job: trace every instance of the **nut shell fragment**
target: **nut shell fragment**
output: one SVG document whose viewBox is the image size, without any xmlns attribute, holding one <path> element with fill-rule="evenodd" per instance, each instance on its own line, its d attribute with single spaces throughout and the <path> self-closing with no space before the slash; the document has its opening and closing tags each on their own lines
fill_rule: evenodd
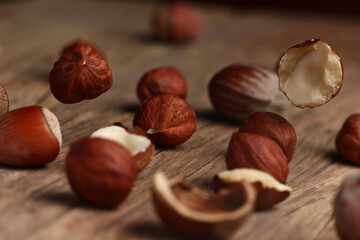
<svg viewBox="0 0 360 240">
<path fill-rule="evenodd" d="M 4 113 L 9 111 L 9 101 L 7 93 L 4 87 L 0 84 L 0 114 Z"/>
</svg>

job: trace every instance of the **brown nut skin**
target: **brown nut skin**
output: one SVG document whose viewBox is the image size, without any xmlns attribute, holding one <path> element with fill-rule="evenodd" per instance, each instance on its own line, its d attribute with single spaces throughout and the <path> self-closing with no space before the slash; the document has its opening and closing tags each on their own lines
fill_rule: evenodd
<svg viewBox="0 0 360 240">
<path fill-rule="evenodd" d="M 177 1 L 171 1 L 166 3 L 155 13 L 153 21 L 153 30 L 156 37 L 162 40 L 173 42 L 189 41 L 195 38 L 202 32 L 204 25 L 204 21 L 202 16 L 198 10 L 191 6 L 187 4 Z"/>
<path fill-rule="evenodd" d="M 98 50 L 95 46 L 83 41 L 79 41 L 65 49 L 63 54 L 57 62 L 55 63 L 53 68 L 50 73 L 50 89 L 56 99 L 63 103 L 70 104 L 79 102 L 88 99 L 92 99 L 97 97 L 108 90 L 112 85 L 113 79 L 111 70 L 102 52 Z"/>
<path fill-rule="evenodd" d="M 173 67 L 160 67 L 155 69 L 154 69 L 147 72 L 143 75 L 137 87 L 137 95 L 140 101 L 142 102 L 154 96 L 165 94 L 173 95 L 184 99 L 186 95 L 187 89 L 186 81 L 180 71 Z"/>
<path fill-rule="evenodd" d="M 213 196 L 210 196 L 199 189 L 186 183 L 178 179 L 168 181 L 162 173 L 158 173 L 154 176 L 152 192 L 154 206 L 158 215 L 165 225 L 175 232 L 189 239 L 215 239 L 228 237 L 238 230 L 252 211 L 255 203 L 256 194 L 252 186 L 245 182 L 236 189 L 224 190 Z"/>
<path fill-rule="evenodd" d="M 265 171 L 271 175 L 281 183 L 285 184 L 289 171 L 287 158 L 279 145 L 269 138 L 259 135 L 243 132 L 234 132 L 229 145 L 226 157 L 227 168 L 230 170 L 237 168 L 250 168 Z"/>
<path fill-rule="evenodd" d="M 0 114 L 4 113 L 9 111 L 9 101 L 7 93 L 4 87 L 0 84 Z"/>
<path fill-rule="evenodd" d="M 346 160 L 355 164 L 360 165 L 360 115 L 359 113 L 353 114 L 347 118 L 341 129 L 338 134 L 335 141 L 336 148 L 340 155 Z"/>
<path fill-rule="evenodd" d="M 267 111 L 279 113 L 285 112 L 291 105 L 291 104 L 279 89 L 278 86 L 278 78 L 275 72 L 259 65 L 251 64 L 233 64 L 224 68 L 215 74 L 210 81 L 208 89 L 209 97 L 214 108 L 222 115 L 234 122 L 240 123 L 248 116 L 255 112 L 262 112 Z"/>
<path fill-rule="evenodd" d="M 356 173 L 345 179 L 336 197 L 335 202 L 334 210 L 335 220 L 335 225 L 339 235 L 343 240 L 356 240 L 360 239 L 360 177 L 360 173 Z"/>
<path fill-rule="evenodd" d="M 113 208 L 119 205 L 129 194 L 135 182 L 137 174 L 136 166 L 134 157 L 129 152 L 129 151 L 119 144 L 113 141 L 101 138 L 86 138 L 78 140 L 71 144 L 70 149 L 66 158 L 66 173 L 71 186 L 74 192 L 81 198 L 97 207 L 106 208 Z"/>
<path fill-rule="evenodd" d="M 166 147 L 171 147 L 179 145 L 188 140 L 196 130 L 195 113 L 191 106 L 182 99 L 180 98 L 169 95 L 158 95 L 144 102 L 139 110 L 134 117 L 133 122 L 134 127 L 137 126 L 143 130 L 155 145 L 160 145 Z"/>
<path fill-rule="evenodd" d="M 56 159 L 62 144 L 60 127 L 59 123 L 55 116 L 50 111 L 39 106 L 29 106 L 31 107 L 20 108 L 0 115 L 0 162 L 8 165 L 24 167 L 39 166 L 49 163 Z"/>
<path fill-rule="evenodd" d="M 258 112 L 251 115 L 245 119 L 241 127 L 238 131 L 252 133 L 264 136 L 269 138 L 276 142 L 283 150 L 288 159 L 288 162 L 290 162 L 295 152 L 297 136 L 294 128 L 286 119 L 279 115 L 275 113 L 267 112 Z"/>
</svg>

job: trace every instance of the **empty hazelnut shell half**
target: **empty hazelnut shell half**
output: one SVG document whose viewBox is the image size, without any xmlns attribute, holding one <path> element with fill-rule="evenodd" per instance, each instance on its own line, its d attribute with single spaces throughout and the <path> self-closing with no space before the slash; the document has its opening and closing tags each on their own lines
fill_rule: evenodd
<svg viewBox="0 0 360 240">
<path fill-rule="evenodd" d="M 102 52 L 93 45 L 83 41 L 78 41 L 65 49 L 59 60 L 55 63 L 53 68 L 50 73 L 50 89 L 56 99 L 63 103 L 76 103 L 86 99 L 92 99 L 107 91 L 112 85 L 113 79 L 111 70 Z"/>
<path fill-rule="evenodd" d="M 269 138 L 276 142 L 283 150 L 289 161 L 292 159 L 295 152 L 297 136 L 294 128 L 286 119 L 279 115 L 275 113 L 267 112 L 258 112 L 251 115 L 244 120 L 239 132 L 246 132 L 264 136 Z"/>
<path fill-rule="evenodd" d="M 161 172 L 154 175 L 152 194 L 153 192 L 153 202 L 157 213 L 164 223 L 168 227 L 179 234 L 188 237 L 196 239 L 210 239 L 229 236 L 236 232 L 247 217 L 252 212 L 255 202 L 256 194 L 252 185 L 245 182 L 236 189 L 226 190 L 220 191 L 217 195 L 211 196 L 196 188 L 187 184 L 179 179 L 169 181 Z"/>
<path fill-rule="evenodd" d="M 46 164 L 56 159 L 61 147 L 62 139 L 60 125 L 55 115 L 46 108 L 38 106 L 27 107 L 18 109 L 0 115 L 0 162 L 10 165 L 17 166 L 37 166 Z"/>
<path fill-rule="evenodd" d="M 7 93 L 4 87 L 0 84 L 0 114 L 4 113 L 9 111 L 9 101 Z"/>
<path fill-rule="evenodd" d="M 278 144 L 269 138 L 259 135 L 243 132 L 234 132 L 229 145 L 226 157 L 227 168 L 230 170 L 237 168 L 247 168 L 256 169 L 267 172 L 281 183 L 285 184 L 289 171 L 287 158 Z"/>
<path fill-rule="evenodd" d="M 101 128 L 96 131 L 92 133 L 91 137 L 103 138 L 114 141 L 119 144 L 120 144 L 128 150 L 135 159 L 138 172 L 142 171 L 146 166 L 150 163 L 153 156 L 155 147 L 152 143 L 146 136 L 146 135 L 141 129 L 137 128 L 132 131 L 132 132 L 125 128 L 121 126 L 117 125 L 118 126 L 112 126 Z"/>
<path fill-rule="evenodd" d="M 136 114 L 133 120 L 133 125 L 142 129 L 152 141 L 155 145 L 159 145 L 167 147 L 171 147 L 179 145 L 187 141 L 196 130 L 195 113 L 191 106 L 182 99 L 171 95 L 158 95 L 144 102 L 139 110 Z"/>
<path fill-rule="evenodd" d="M 289 186 L 279 183 L 277 180 L 267 173 L 259 170 L 242 168 L 243 169 L 236 169 L 224 171 L 218 174 L 214 178 L 214 186 L 216 190 L 231 188 L 235 188 L 242 184 L 243 181 L 245 181 L 252 184 L 255 189 L 257 193 L 256 204 L 256 209 L 258 210 L 265 209 L 271 207 L 284 200 L 289 196 L 292 190 Z"/>
<path fill-rule="evenodd" d="M 135 159 L 125 147 L 111 140 L 96 137 L 80 139 L 72 143 L 66 158 L 66 173 L 71 186 L 74 192 L 81 198 L 97 207 L 108 208 L 113 208 L 120 204 L 129 194 L 135 182 L 137 174 Z"/>
<path fill-rule="evenodd" d="M 295 106 L 300 108 L 311 107 L 316 107 L 325 104 L 338 94 L 341 88 L 343 80 L 343 67 L 341 59 L 329 45 L 319 39 L 312 39 L 294 46 L 287 50 L 280 60 L 278 69 L 279 83 L 280 89 Z"/>
</svg>

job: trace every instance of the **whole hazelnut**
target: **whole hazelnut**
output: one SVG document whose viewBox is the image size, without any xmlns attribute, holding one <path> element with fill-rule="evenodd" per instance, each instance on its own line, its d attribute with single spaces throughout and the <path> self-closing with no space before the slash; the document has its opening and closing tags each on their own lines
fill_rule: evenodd
<svg viewBox="0 0 360 240">
<path fill-rule="evenodd" d="M 4 113 L 9 111 L 9 101 L 7 93 L 4 87 L 0 84 L 0 114 Z"/>
<path fill-rule="evenodd" d="M 59 60 L 55 63 L 53 68 L 50 73 L 50 89 L 56 99 L 63 103 L 76 103 L 86 99 L 92 99 L 107 91 L 112 85 L 113 79 L 111 70 L 102 52 L 98 50 L 95 46 L 83 41 L 78 41 L 65 49 Z"/>
<path fill-rule="evenodd" d="M 70 149 L 66 158 L 66 171 L 68 179 L 73 190 L 78 196 L 97 207 L 112 208 L 120 204 L 129 194 L 135 182 L 137 174 L 135 159 L 127 149 L 121 145 L 113 141 L 98 137 L 81 139 L 76 141 L 70 145 Z"/>
<path fill-rule="evenodd" d="M 335 223 L 338 233 L 343 240 L 356 240 L 360 239 L 360 173 L 356 173 L 346 178 L 341 187 L 336 197 L 335 202 L 334 212 L 335 218 Z"/>
<path fill-rule="evenodd" d="M 6 164 L 14 166 L 37 166 L 46 164 L 56 159 L 61 147 L 62 139 L 60 125 L 55 115 L 46 108 L 38 106 L 32 106 L 18 109 L 0 115 L 0 162 Z"/>
<path fill-rule="evenodd" d="M 341 129 L 338 134 L 335 141 L 336 148 L 337 150 L 343 158 L 355 164 L 360 164 L 360 115 L 359 113 L 353 114 L 347 118 Z"/>
<path fill-rule="evenodd" d="M 202 16 L 198 10 L 191 6 L 187 4 L 177 1 L 172 1 L 164 4 L 155 14 L 153 22 L 153 26 L 154 32 L 156 37 L 163 40 L 172 41 L 186 41 L 191 40 L 198 36 L 201 32 L 204 25 L 204 21 Z"/>
<path fill-rule="evenodd" d="M 181 98 L 185 98 L 187 90 L 186 81 L 180 71 L 173 67 L 160 67 L 149 71 L 144 74 L 141 79 L 137 86 L 137 96 L 141 102 L 154 96 L 165 94 L 173 95 Z"/>
<path fill-rule="evenodd" d="M 282 57 L 279 63 L 278 72 L 280 89 L 295 106 L 300 108 L 321 106 L 329 101 L 338 94 L 341 88 L 343 80 L 343 67 L 341 59 L 329 45 L 319 39 L 311 39 L 288 49 Z"/>
<path fill-rule="evenodd" d="M 283 151 L 277 143 L 266 137 L 250 133 L 242 132 L 234 132 L 229 145 L 226 157 L 227 168 L 230 170 L 237 168 L 247 168 L 256 169 L 267 172 L 281 183 L 285 184 L 289 171 L 288 164 L 288 160 Z"/>
<path fill-rule="evenodd" d="M 163 173 L 158 173 L 154 175 L 152 193 L 154 206 L 158 215 L 165 225 L 182 236 L 193 239 L 216 239 L 229 237 L 235 233 L 241 226 L 252 211 L 254 207 L 256 196 L 255 191 L 251 184 L 244 182 L 239 184 L 238 188 L 221 190 L 215 195 L 210 195 L 199 189 L 186 183 L 180 179 L 168 180 Z"/>
<path fill-rule="evenodd" d="M 160 145 L 166 147 L 170 147 L 180 145 L 189 139 L 196 130 L 195 113 L 191 106 L 182 99 L 171 95 L 158 95 L 144 102 L 139 110 L 136 114 L 133 120 L 133 125 L 142 129 L 153 142 L 156 145 Z"/>
<path fill-rule="evenodd" d="M 277 114 L 269 112 L 258 112 L 251 115 L 244 120 L 239 132 L 246 132 L 264 136 L 269 138 L 276 142 L 282 149 L 287 157 L 289 162 L 293 157 L 296 147 L 296 139 L 297 139 L 295 130 L 291 124 L 287 120 L 281 116 Z"/>
<path fill-rule="evenodd" d="M 236 122 L 240 122 L 249 115 L 255 112 L 260 112 L 267 111 L 281 113 L 283 112 L 291 105 L 283 95 L 279 89 L 278 84 L 278 78 L 275 72 L 258 65 L 233 64 L 216 73 L 209 83 L 209 96 L 212 104 L 217 111 L 229 119 Z"/>
</svg>

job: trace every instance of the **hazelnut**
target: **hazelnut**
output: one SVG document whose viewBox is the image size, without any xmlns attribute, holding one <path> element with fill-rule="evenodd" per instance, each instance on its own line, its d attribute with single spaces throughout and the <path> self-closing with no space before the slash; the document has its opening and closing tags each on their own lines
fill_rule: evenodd
<svg viewBox="0 0 360 240">
<path fill-rule="evenodd" d="M 295 106 L 300 108 L 311 107 L 316 107 L 325 104 L 338 94 L 341 88 L 343 80 L 343 66 L 340 58 L 328 44 L 318 39 L 311 39 L 288 49 L 282 57 L 279 63 L 278 72 L 280 89 Z"/>
<path fill-rule="evenodd" d="M 186 41 L 191 40 L 197 37 L 201 32 L 203 28 L 204 22 L 202 17 L 199 11 L 193 7 L 187 4 L 180 2 L 176 1 L 172 1 L 164 4 L 155 14 L 153 24 L 154 32 L 157 38 L 164 40 L 171 41 Z"/>
<path fill-rule="evenodd" d="M 335 143 L 337 150 L 343 158 L 355 164 L 360 164 L 360 114 L 353 114 L 348 117 L 343 125 L 336 138 Z"/>
<path fill-rule="evenodd" d="M 66 170 L 68 179 L 73 190 L 78 196 L 97 207 L 112 208 L 120 204 L 129 194 L 135 182 L 137 174 L 135 159 L 127 149 L 121 145 L 113 141 L 98 137 L 81 139 L 76 141 L 70 145 L 70 149 L 66 158 Z"/>
<path fill-rule="evenodd" d="M 149 71 L 144 74 L 138 84 L 137 89 L 137 95 L 141 102 L 154 96 L 165 94 L 176 96 L 181 98 L 185 98 L 187 90 L 186 81 L 180 71 L 175 68 L 171 67 L 161 67 Z"/>
<path fill-rule="evenodd" d="M 217 191 L 221 189 L 233 188 L 237 188 L 239 185 L 242 186 L 242 182 L 244 181 L 252 184 L 255 189 L 257 193 L 256 204 L 256 209 L 259 210 L 265 209 L 271 207 L 284 200 L 289 196 L 292 190 L 289 186 L 280 183 L 274 178 L 269 174 L 259 170 L 242 168 L 244 169 L 236 169 L 224 171 L 218 174 L 214 178 L 214 186 Z"/>
<path fill-rule="evenodd" d="M 227 67 L 216 73 L 209 83 L 209 96 L 212 104 L 217 111 L 229 119 L 236 122 L 240 122 L 252 113 L 266 111 L 281 113 L 285 111 L 289 106 L 290 104 L 278 88 L 278 78 L 274 72 L 261 66 L 255 65 L 234 64 Z"/>
<path fill-rule="evenodd" d="M 99 51 L 95 46 L 83 41 L 78 41 L 65 49 L 63 54 L 57 62 L 55 63 L 53 68 L 50 73 L 50 89 L 56 99 L 63 103 L 76 103 L 86 99 L 92 99 L 107 91 L 112 85 L 113 79 L 111 70 L 102 52 Z"/>
<path fill-rule="evenodd" d="M 20 108 L 0 115 L 0 162 L 6 164 L 14 166 L 37 166 L 46 164 L 56 159 L 61 147 L 62 139 L 60 125 L 55 115 L 46 108 L 38 106 L 29 106 L 31 107 Z"/>
<path fill-rule="evenodd" d="M 280 182 L 285 185 L 289 170 L 288 165 L 288 160 L 283 151 L 277 143 L 266 137 L 250 133 L 242 132 L 234 132 L 231 139 L 228 149 L 226 158 L 227 168 L 231 170 L 237 168 L 247 168 L 256 169 L 267 172 Z"/>
<path fill-rule="evenodd" d="M 348 240 L 356 240 L 360 239 L 360 173 L 356 173 L 345 179 L 336 197 L 334 211 L 336 228 L 341 239 Z"/>
<path fill-rule="evenodd" d="M 170 147 L 180 145 L 189 139 L 196 129 L 195 117 L 195 113 L 191 106 L 182 99 L 180 98 L 169 95 L 158 95 L 144 102 L 139 110 L 136 114 L 133 121 L 133 125 L 142 129 L 152 141 L 156 145 L 160 145 L 166 147 Z"/>
<path fill-rule="evenodd" d="M 154 177 L 152 190 L 154 207 L 158 215 L 167 227 L 179 234 L 188 237 L 196 239 L 210 239 L 229 236 L 238 230 L 248 216 L 252 212 L 255 202 L 256 194 L 254 188 L 248 183 L 244 182 L 240 184 L 238 188 L 234 189 L 228 189 L 220 191 L 217 195 L 212 196 L 178 179 L 169 181 L 162 173 L 157 173 Z"/>
<path fill-rule="evenodd" d="M 151 141 L 147 138 L 145 133 L 141 129 L 135 128 L 131 133 L 127 128 L 117 125 L 119 126 L 112 126 L 101 128 L 94 132 L 91 136 L 92 137 L 104 138 L 110 140 L 114 141 L 120 144 L 127 149 L 130 153 L 135 159 L 138 172 L 141 172 L 150 162 L 154 154 L 154 150 L 155 148 Z"/>
<path fill-rule="evenodd" d="M 8 96 L 4 87 L 0 84 L 0 114 L 4 113 L 9 111 L 9 101 Z"/>
<path fill-rule="evenodd" d="M 295 130 L 291 124 L 287 120 L 281 116 L 277 114 L 269 112 L 258 112 L 251 115 L 244 120 L 239 132 L 246 132 L 264 136 L 269 138 L 276 142 L 281 147 L 288 159 L 288 163 L 292 159 L 295 152 L 296 146 L 296 139 L 297 139 Z"/>
</svg>

